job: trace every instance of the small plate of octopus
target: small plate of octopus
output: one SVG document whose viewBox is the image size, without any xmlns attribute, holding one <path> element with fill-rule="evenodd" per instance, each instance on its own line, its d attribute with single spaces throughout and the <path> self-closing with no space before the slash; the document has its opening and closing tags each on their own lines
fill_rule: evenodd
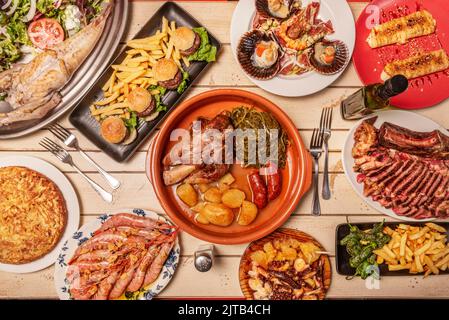
<svg viewBox="0 0 449 320">
<path fill-rule="evenodd" d="M 60 299 L 65 300 L 150 300 L 162 291 L 172 278 L 178 265 L 180 254 L 180 248 L 178 238 L 178 229 L 163 217 L 153 212 L 140 209 L 125 209 L 111 214 L 103 214 L 87 223 L 65 241 L 55 264 L 55 287 Z"/>
<path fill-rule="evenodd" d="M 303 96 L 315 93 L 329 86 L 340 76 L 347 66 L 351 58 L 355 43 L 355 25 L 351 10 L 346 0 L 247 0 L 239 2 L 234 12 L 231 24 L 231 46 L 236 59 L 249 79 L 261 88 L 277 95 L 293 97 Z"/>
<path fill-rule="evenodd" d="M 322 245 L 309 235 L 298 230 L 293 229 L 281 228 L 268 236 L 251 243 L 245 251 L 240 262 L 239 275 L 241 289 L 246 299 L 251 300 L 324 300 L 331 283 L 331 266 L 329 258 L 325 253 Z"/>
</svg>

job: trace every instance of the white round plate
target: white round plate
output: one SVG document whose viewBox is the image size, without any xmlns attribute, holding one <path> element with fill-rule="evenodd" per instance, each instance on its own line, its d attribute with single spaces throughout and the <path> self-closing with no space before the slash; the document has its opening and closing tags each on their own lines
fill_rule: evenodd
<svg viewBox="0 0 449 320">
<path fill-rule="evenodd" d="M 66 278 L 67 268 L 67 263 L 73 255 L 75 251 L 81 244 L 92 236 L 93 232 L 99 229 L 103 223 L 109 219 L 112 215 L 120 213 L 130 213 L 139 216 L 149 217 L 167 222 L 164 217 L 153 212 L 141 209 L 123 209 L 110 214 L 104 214 L 89 222 L 84 225 L 77 231 L 66 238 L 55 263 L 55 271 L 54 275 L 55 287 L 58 295 L 61 300 L 71 300 L 69 292 L 68 282 Z M 143 290 L 139 291 L 139 294 L 133 293 L 126 297 L 126 299 L 133 300 L 150 300 L 161 292 L 168 284 L 172 278 L 177 268 L 180 257 L 179 237 L 177 237 L 175 245 L 169 255 L 159 276 L 153 283 Z"/>
<path fill-rule="evenodd" d="M 63 243 L 62 239 L 64 239 L 78 229 L 80 218 L 80 209 L 77 194 L 69 181 L 59 169 L 41 159 L 27 156 L 16 156 L 12 157 L 8 157 L 0 158 L 0 167 L 15 166 L 19 166 L 28 168 L 42 174 L 55 183 L 60 190 L 66 202 L 67 214 L 67 221 L 65 230 L 60 240 L 53 250 L 37 260 L 24 264 L 4 264 L 0 263 L 0 270 L 3 271 L 17 273 L 30 273 L 44 269 L 51 265 L 55 262 Z"/>
<path fill-rule="evenodd" d="M 382 207 L 378 202 L 374 201 L 370 198 L 363 195 L 363 184 L 359 184 L 356 179 L 357 174 L 353 172 L 354 160 L 352 156 L 352 150 L 354 143 L 354 133 L 358 126 L 362 123 L 363 119 L 356 123 L 347 136 L 342 153 L 342 161 L 345 174 L 357 194 L 370 206 L 386 215 L 400 220 L 412 222 L 423 222 L 436 220 L 435 218 L 429 219 L 416 219 L 397 215 L 392 210 Z M 366 117 L 365 119 L 370 118 L 377 115 L 378 117 L 374 125 L 378 128 L 385 122 L 389 122 L 416 131 L 429 132 L 427 131 L 439 130 L 445 134 L 449 135 L 448 131 L 435 122 L 421 115 L 412 112 L 395 110 L 391 110 L 389 111 L 383 111 L 371 116 Z"/>
<path fill-rule="evenodd" d="M 262 89 L 277 95 L 289 97 L 297 97 L 309 95 L 317 92 L 331 85 L 343 73 L 344 69 L 337 74 L 326 76 L 312 71 L 299 76 L 278 76 L 269 80 L 257 80 L 247 75 L 250 80 Z M 348 65 L 354 49 L 356 33 L 354 18 L 351 10 L 346 0 L 304 0 L 302 5 L 305 6 L 311 2 L 321 2 L 318 18 L 325 21 L 331 19 L 335 32 L 325 38 L 336 39 L 343 41 L 347 45 L 350 55 L 346 67 Z M 231 25 L 231 47 L 235 58 L 238 64 L 236 49 L 242 35 L 251 29 L 251 24 L 256 12 L 255 5 L 255 0 L 240 0 L 237 5 L 233 14 Z"/>
</svg>

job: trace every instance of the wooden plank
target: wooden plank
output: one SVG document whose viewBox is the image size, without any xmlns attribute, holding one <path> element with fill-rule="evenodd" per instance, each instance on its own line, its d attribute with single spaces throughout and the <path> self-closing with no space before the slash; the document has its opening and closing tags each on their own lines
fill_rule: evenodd
<svg viewBox="0 0 449 320">
<path fill-rule="evenodd" d="M 19 145 L 16 140 L 6 140 L 1 142 L 0 147 L 0 153 L 6 155 L 10 152 L 22 152 L 26 153 L 33 152 L 47 152 L 44 148 L 39 145 L 39 143 L 44 137 L 48 137 L 56 141 L 58 140 L 47 130 L 42 130 L 22 138 Z M 74 129 L 70 129 L 78 138 L 81 149 L 92 155 L 100 164 L 103 162 L 110 162 L 112 167 L 117 168 L 117 166 L 125 166 L 125 164 L 120 165 L 116 163 L 108 157 L 79 132 Z M 333 130 L 331 138 L 329 141 L 329 147 L 332 152 L 340 152 L 343 145 L 346 139 L 348 132 L 347 130 Z M 301 129 L 300 134 L 307 148 L 309 146 L 312 133 L 312 129 Z M 151 140 L 155 137 L 152 135 L 147 140 L 138 150 L 139 152 L 147 153 Z M 134 163 L 134 157 L 138 156 L 136 155 L 126 163 Z"/>
<path fill-rule="evenodd" d="M 115 173 L 114 176 L 122 182 L 122 186 L 117 190 L 113 192 L 114 196 L 114 203 L 108 204 L 101 200 L 94 190 L 87 184 L 81 176 L 75 173 L 65 174 L 74 186 L 78 193 L 83 213 L 89 215 L 113 211 L 119 208 L 131 208 L 135 207 L 149 209 L 162 213 L 163 211 L 149 182 L 144 173 Z M 332 173 L 330 176 L 330 185 L 332 193 L 332 198 L 327 201 L 321 201 L 323 215 L 343 215 L 378 214 L 378 212 L 367 205 L 361 198 L 356 195 L 344 174 L 338 173 Z M 301 201 L 294 214 L 299 215 L 310 215 L 311 209 L 312 195 L 309 191 Z M 104 180 L 96 173 L 88 173 L 88 176 L 103 186 L 108 189 Z M 320 185 L 322 180 L 320 174 Z"/>
<path fill-rule="evenodd" d="M 146 160 L 147 155 L 145 151 L 139 151 L 134 155 L 130 161 L 123 163 L 119 163 L 111 160 L 106 154 L 99 152 L 86 152 L 90 157 L 105 170 L 110 173 L 139 173 L 143 174 L 145 172 Z M 19 155 L 36 157 L 44 160 L 50 163 L 65 173 L 75 173 L 76 171 L 70 166 L 61 162 L 49 152 L 43 151 L 25 151 L 21 152 L 13 151 L 0 151 L 0 157 L 13 157 Z M 70 151 L 70 153 L 74 161 L 83 172 L 88 173 L 97 173 L 96 169 L 87 162 L 78 152 Z M 342 173 L 342 170 L 339 152 L 330 152 L 329 157 L 329 170 L 333 173 Z M 321 160 L 320 165 L 320 172 L 323 172 L 323 164 Z"/>
<path fill-rule="evenodd" d="M 173 280 L 160 297 L 180 297 L 184 296 L 217 297 L 228 296 L 237 297 L 241 296 L 238 278 L 238 267 L 241 255 L 247 245 L 229 246 L 216 246 L 216 257 L 213 269 L 207 273 L 198 273 L 193 266 L 193 253 L 202 242 L 186 234 L 181 234 L 182 256 L 181 262 Z M 449 275 L 431 276 L 425 279 L 420 275 L 413 276 L 383 277 L 380 283 L 380 290 L 367 289 L 364 281 L 360 279 L 346 280 L 344 276 L 338 275 L 335 269 L 335 259 L 331 257 L 333 268 L 333 278 L 328 298 L 356 298 L 383 297 L 404 298 L 435 297 L 441 298 L 449 296 L 449 287 L 440 285 L 449 279 Z M 42 298 L 56 298 L 56 293 L 53 287 L 53 266 L 45 270 L 35 273 L 22 275 L 0 272 L 0 297 L 17 298 L 27 297 Z M 334 242 L 335 226 L 346 221 L 343 217 L 294 217 L 285 226 L 296 228 L 315 236 L 329 252 L 334 252 Z M 352 217 L 350 222 L 375 222 L 382 221 L 381 217 L 366 216 L 368 217 Z M 84 217 L 83 221 L 89 221 L 95 217 Z"/>
<path fill-rule="evenodd" d="M 204 10 L 204 6 L 208 4 L 194 2 L 178 2 L 178 4 L 190 13 L 214 35 L 224 44 L 223 49 L 216 64 L 217 72 L 209 73 L 202 78 L 198 83 L 202 85 L 218 86 L 229 85 L 244 86 L 253 85 L 251 81 L 246 77 L 239 66 L 235 61 L 230 48 L 229 29 L 233 12 L 237 2 L 225 2 L 213 3 L 214 13 L 212 16 L 209 10 Z M 130 23 L 130 27 L 124 40 L 132 39 L 134 36 L 151 16 L 163 3 L 159 1 L 150 1 L 146 2 L 131 3 Z M 351 64 L 346 73 L 333 85 L 338 86 L 358 86 L 361 84 Z M 358 17 L 362 9 L 367 4 L 361 3 L 350 3 L 354 17 Z"/>
<path fill-rule="evenodd" d="M 230 44 L 229 33 L 230 24 L 237 1 L 219 2 L 203 3 L 205 2 L 187 2 L 184 1 L 176 3 L 191 14 L 215 36 L 219 39 L 220 42 Z M 130 2 L 129 29 L 124 39 L 124 41 L 134 38 L 134 36 L 143 26 L 165 1 L 148 1 Z M 354 17 L 358 17 L 363 9 L 366 5 L 366 3 L 350 3 L 350 4 Z M 213 9 L 213 14 L 210 13 Z"/>
<path fill-rule="evenodd" d="M 320 116 L 322 108 L 328 106 L 335 106 L 332 127 L 334 136 L 342 134 L 337 132 L 351 129 L 355 125 L 355 121 L 346 121 L 341 118 L 338 101 L 354 92 L 356 88 L 328 88 L 317 94 L 305 97 L 295 98 L 280 97 L 266 92 L 261 89 L 253 87 L 246 87 L 244 90 L 263 96 L 278 105 L 290 118 L 299 130 L 310 130 L 319 125 Z M 45 132 L 39 132 L 20 138 L 20 144 L 18 139 L 4 140 L 0 141 L 0 150 L 40 150 L 38 142 Z M 441 112 L 449 107 L 449 99 L 432 108 L 430 108 L 414 111 L 437 122 L 445 128 L 449 128 L 449 117 L 441 117 Z M 90 142 L 79 132 L 75 132 L 80 140 L 80 146 L 86 150 L 99 150 Z M 186 100 L 201 93 L 212 90 L 210 87 L 193 87 L 188 94 Z M 64 116 L 59 122 L 63 127 L 74 129 L 68 120 L 68 116 Z M 344 142 L 345 133 L 336 140 L 337 145 L 331 148 L 335 150 L 339 150 Z M 148 143 L 142 146 L 139 150 L 146 150 L 148 147 Z M 233 87 L 222 87 L 225 88 L 235 88 Z"/>
</svg>

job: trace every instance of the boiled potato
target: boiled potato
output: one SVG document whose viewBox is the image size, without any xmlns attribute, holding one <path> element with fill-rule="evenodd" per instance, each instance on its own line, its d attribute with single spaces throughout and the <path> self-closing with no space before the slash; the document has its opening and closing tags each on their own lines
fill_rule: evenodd
<svg viewBox="0 0 449 320">
<path fill-rule="evenodd" d="M 205 193 L 211 186 L 208 184 L 198 184 L 197 186 L 201 193 Z"/>
<path fill-rule="evenodd" d="M 297 256 L 297 254 L 296 250 L 287 245 L 285 245 L 281 247 L 282 253 L 285 259 L 290 260 L 295 260 Z"/>
<path fill-rule="evenodd" d="M 215 225 L 222 226 L 227 226 L 232 223 L 234 219 L 234 215 L 232 210 L 222 204 L 212 203 L 208 203 L 201 209 L 200 214 L 211 223 Z"/>
<path fill-rule="evenodd" d="M 235 178 L 233 177 L 231 173 L 228 173 L 225 175 L 221 178 L 220 177 L 219 183 L 224 184 L 230 185 L 235 182 Z"/>
<path fill-rule="evenodd" d="M 207 225 L 208 223 L 209 225 L 209 222 L 206 217 L 205 217 L 200 213 L 199 213 L 195 215 L 195 221 L 199 223 Z"/>
<path fill-rule="evenodd" d="M 261 250 L 260 250 L 253 252 L 250 256 L 252 261 L 265 268 L 267 268 L 268 262 L 268 258 L 265 252 Z"/>
<path fill-rule="evenodd" d="M 273 260 L 274 259 L 276 255 L 276 251 L 271 242 L 268 242 L 264 244 L 263 248 L 269 260 Z"/>
<path fill-rule="evenodd" d="M 246 197 L 244 192 L 240 190 L 236 189 L 231 189 L 225 192 L 224 192 L 221 198 L 221 202 L 230 208 L 238 208 L 242 206 L 242 204 Z"/>
<path fill-rule="evenodd" d="M 196 205 L 190 208 L 193 212 L 199 213 L 204 206 L 205 206 L 206 202 L 198 202 Z"/>
<path fill-rule="evenodd" d="M 198 195 L 196 191 L 191 184 L 189 184 L 185 183 L 178 186 L 176 190 L 176 193 L 181 200 L 190 207 L 192 207 L 196 205 L 198 201 Z"/>
<path fill-rule="evenodd" d="M 257 215 L 258 211 L 257 206 L 253 203 L 249 201 L 243 200 L 242 206 L 241 206 L 237 221 L 238 224 L 244 226 L 248 225 L 253 222 Z"/>
<path fill-rule="evenodd" d="M 231 187 L 227 184 L 221 183 L 219 181 L 218 185 L 218 189 L 223 193 L 229 190 L 230 188 Z"/>
<path fill-rule="evenodd" d="M 213 187 L 209 189 L 204 193 L 204 199 L 209 202 L 216 203 L 221 203 L 222 194 L 220 190 L 218 188 L 214 187 Z"/>
</svg>

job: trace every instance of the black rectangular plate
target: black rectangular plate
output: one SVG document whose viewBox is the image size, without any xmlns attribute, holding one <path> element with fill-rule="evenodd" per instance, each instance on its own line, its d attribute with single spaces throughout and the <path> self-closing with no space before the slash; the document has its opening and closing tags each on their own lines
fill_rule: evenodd
<svg viewBox="0 0 449 320">
<path fill-rule="evenodd" d="M 348 224 L 339 224 L 336 228 L 336 267 L 337 271 L 340 275 L 349 276 L 353 276 L 355 273 L 355 269 L 349 266 L 349 255 L 346 251 L 346 247 L 339 244 L 344 237 L 349 234 L 349 228 Z M 380 264 L 379 267 L 381 276 L 412 276 L 423 275 L 421 274 L 410 274 L 407 270 L 393 271 L 389 271 L 387 264 Z M 414 222 L 385 222 L 384 225 L 394 229 L 400 224 L 405 224 L 415 226 L 422 226 L 426 223 Z M 371 223 L 351 223 L 351 225 L 357 226 L 360 230 L 364 230 L 371 229 L 376 222 Z M 449 222 L 434 222 L 439 225 L 440 225 L 446 229 L 449 236 Z M 443 271 L 440 270 L 440 273 L 445 274 L 449 274 L 449 270 Z"/>
<path fill-rule="evenodd" d="M 115 160 L 119 162 L 123 162 L 133 155 L 138 148 L 155 130 L 183 99 L 194 82 L 207 67 L 210 64 L 206 62 L 192 62 L 189 68 L 184 68 L 190 75 L 189 85 L 183 93 L 179 94 L 175 91 L 170 90 L 163 96 L 162 101 L 167 107 L 167 111 L 160 114 L 158 118 L 150 122 L 146 122 L 142 121 L 138 128 L 138 136 L 134 142 L 129 145 L 117 145 L 107 142 L 101 137 L 99 124 L 90 114 L 89 107 L 102 96 L 102 87 L 109 78 L 111 74 L 111 70 L 110 65 L 83 99 L 72 112 L 69 117 L 69 122 L 98 147 Z M 176 4 L 172 2 L 167 2 L 160 8 L 137 34 L 134 38 L 141 38 L 153 35 L 157 30 L 161 28 L 161 22 L 163 15 L 170 21 L 176 21 L 177 26 L 186 26 L 191 28 L 198 27 L 202 27 L 197 20 Z M 212 45 L 217 47 L 217 54 L 220 50 L 221 44 L 214 36 L 209 33 L 209 38 Z M 117 56 L 111 64 L 118 64 L 125 58 L 126 53 L 124 48 L 121 53 Z"/>
</svg>

